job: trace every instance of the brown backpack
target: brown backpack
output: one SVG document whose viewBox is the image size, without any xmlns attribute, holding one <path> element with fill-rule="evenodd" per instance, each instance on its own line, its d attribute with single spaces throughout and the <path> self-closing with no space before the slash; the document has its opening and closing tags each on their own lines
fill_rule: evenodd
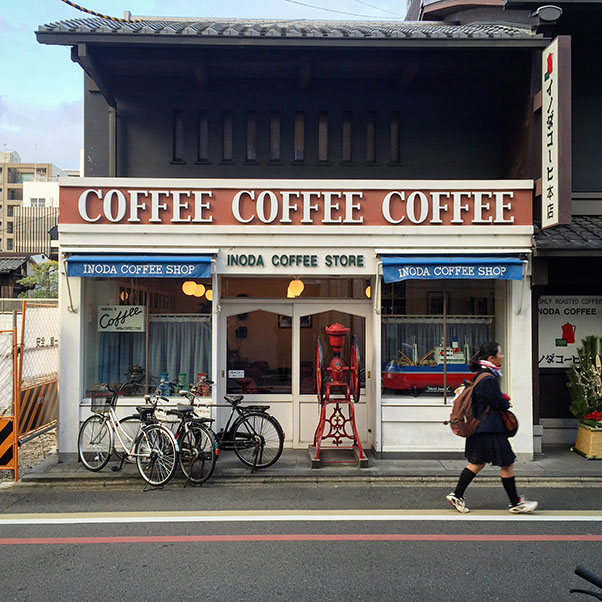
<svg viewBox="0 0 602 602">
<path fill-rule="evenodd" d="M 463 386 L 464 388 L 458 392 L 453 401 L 453 405 L 449 420 L 443 422 L 449 424 L 451 429 L 455 435 L 466 438 L 474 434 L 479 424 L 488 414 L 489 407 L 486 408 L 482 415 L 478 418 L 473 417 L 472 398 L 474 389 L 477 383 L 487 377 L 492 377 L 492 375 L 487 373 L 482 373 L 477 378 Z"/>
</svg>

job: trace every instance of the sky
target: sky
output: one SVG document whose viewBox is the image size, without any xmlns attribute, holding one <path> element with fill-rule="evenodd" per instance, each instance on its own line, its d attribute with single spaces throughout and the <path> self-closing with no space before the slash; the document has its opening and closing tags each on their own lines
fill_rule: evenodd
<svg viewBox="0 0 602 602">
<path fill-rule="evenodd" d="M 3 58 L 0 68 L 0 152 L 16 151 L 24 162 L 52 163 L 63 169 L 77 169 L 83 141 L 83 72 L 79 66 L 71 61 L 69 47 L 41 45 L 36 41 L 35 32 L 39 25 L 70 19 L 85 18 L 88 14 L 80 11 L 59 0 L 0 0 L 0 54 Z M 122 18 L 126 9 L 134 16 L 151 16 L 213 18 L 253 18 L 339 20 L 401 20 L 405 12 L 405 0 L 221 0 L 217 2 L 205 0 L 77 0 L 76 4 L 95 12 Z"/>
</svg>

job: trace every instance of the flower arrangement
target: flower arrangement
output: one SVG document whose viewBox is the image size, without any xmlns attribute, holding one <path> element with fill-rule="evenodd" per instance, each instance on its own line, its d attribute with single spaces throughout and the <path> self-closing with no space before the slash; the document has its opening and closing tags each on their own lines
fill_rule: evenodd
<svg viewBox="0 0 602 602">
<path fill-rule="evenodd" d="M 571 412 L 581 423 L 586 424 L 593 420 L 599 421 L 589 417 L 593 414 L 602 414 L 602 363 L 600 357 L 602 353 L 602 338 L 593 335 L 583 338 L 581 347 L 577 347 L 579 362 L 569 369 L 567 373 L 568 379 L 567 387 L 568 387 L 572 402 L 569 408 Z"/>
<path fill-rule="evenodd" d="M 595 411 L 585 415 L 581 422 L 591 427 L 602 430 L 602 411 Z"/>
</svg>

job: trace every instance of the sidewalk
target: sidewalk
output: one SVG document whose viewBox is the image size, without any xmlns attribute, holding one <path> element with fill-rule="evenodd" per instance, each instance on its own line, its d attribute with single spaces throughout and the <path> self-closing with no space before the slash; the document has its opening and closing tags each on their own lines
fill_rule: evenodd
<svg viewBox="0 0 602 602">
<path fill-rule="evenodd" d="M 253 473 L 239 461 L 233 452 L 224 452 L 217 461 L 216 468 L 210 480 L 225 484 L 241 482 L 250 483 L 304 482 L 309 483 L 332 482 L 372 482 L 376 483 L 429 482 L 454 483 L 466 462 L 462 459 L 377 459 L 369 453 L 369 467 L 361 469 L 351 464 L 329 463 L 312 470 L 308 452 L 304 450 L 285 450 L 276 465 Z M 571 451 L 568 446 L 548 447 L 531 462 L 517 462 L 514 468 L 519 481 L 536 484 L 602 486 L 602 461 L 588 460 Z M 140 482 L 140 477 L 134 464 L 127 464 L 118 472 L 111 470 L 119 464 L 113 461 L 99 473 L 89 472 L 78 461 L 58 463 L 58 456 L 53 454 L 35 468 L 20 476 L 21 483 L 37 483 L 73 485 L 85 484 L 110 485 L 125 484 L 129 481 Z M 479 476 L 479 482 L 499 481 L 499 470 L 488 465 Z M 341 459 L 344 452 L 328 452 L 324 459 Z M 173 478 L 183 480 L 179 470 Z"/>
</svg>

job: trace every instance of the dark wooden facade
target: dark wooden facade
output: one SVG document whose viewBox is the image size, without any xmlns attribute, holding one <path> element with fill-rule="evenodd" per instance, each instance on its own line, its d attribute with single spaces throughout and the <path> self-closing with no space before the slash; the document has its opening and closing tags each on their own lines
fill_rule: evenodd
<svg viewBox="0 0 602 602">
<path fill-rule="evenodd" d="M 306 35 L 294 39 L 284 26 L 279 35 L 234 35 L 230 29 L 212 37 L 151 35 L 80 30 L 69 33 L 48 26 L 38 32 L 39 41 L 73 45 L 72 55 L 86 71 L 85 114 L 86 176 L 156 177 L 478 179 L 533 178 L 535 170 L 533 138 L 537 125 L 532 112 L 533 82 L 538 78 L 538 53 L 546 40 L 526 29 L 444 27 L 446 34 L 413 24 L 390 24 L 367 36 L 351 21 L 345 30 L 324 24 L 308 25 Z"/>
</svg>

